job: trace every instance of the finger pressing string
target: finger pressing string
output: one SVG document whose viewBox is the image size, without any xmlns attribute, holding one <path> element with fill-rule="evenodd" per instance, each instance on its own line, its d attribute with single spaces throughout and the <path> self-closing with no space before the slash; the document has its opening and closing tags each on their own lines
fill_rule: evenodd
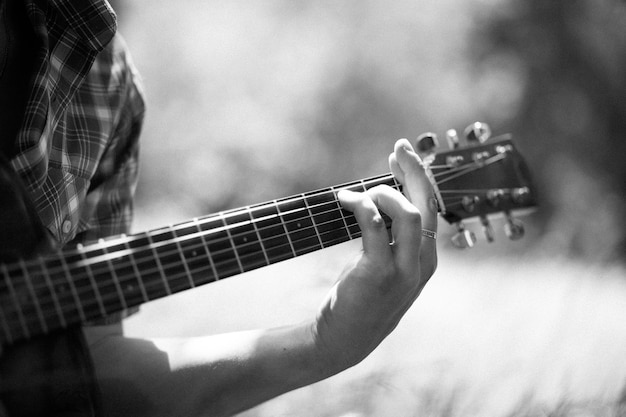
<svg viewBox="0 0 626 417">
<path fill-rule="evenodd" d="M 409 199 L 419 210 L 422 215 L 422 224 L 425 229 L 436 233 L 437 229 L 437 205 L 434 196 L 431 181 L 428 177 L 428 173 L 420 158 L 406 139 L 401 139 L 396 142 L 393 154 L 389 158 L 391 171 L 403 185 L 406 193 Z"/>
<path fill-rule="evenodd" d="M 377 186 L 367 191 L 367 193 L 378 207 L 392 219 L 392 226 L 391 228 L 394 241 L 394 247 L 395 255 L 400 265 L 407 268 L 419 266 L 419 257 L 415 255 L 419 253 L 421 242 L 421 236 L 420 232 L 422 227 L 420 212 L 403 194 L 396 190 L 386 186 Z"/>
<path fill-rule="evenodd" d="M 379 254 L 380 257 L 389 252 L 388 247 L 388 233 L 384 221 L 371 197 L 364 193 L 359 193 L 344 189 L 338 192 L 338 197 L 343 207 L 354 214 L 357 221 L 362 232 L 363 249 L 365 253 L 372 254 Z"/>
</svg>

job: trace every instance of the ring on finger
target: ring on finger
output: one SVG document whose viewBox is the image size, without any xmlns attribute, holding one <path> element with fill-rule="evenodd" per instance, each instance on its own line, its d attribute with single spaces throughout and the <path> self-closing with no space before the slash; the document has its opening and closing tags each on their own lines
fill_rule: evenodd
<svg viewBox="0 0 626 417">
<path fill-rule="evenodd" d="M 423 236 L 431 239 L 436 240 L 437 236 L 437 233 L 433 231 L 426 229 L 422 229 L 421 233 L 422 235 Z"/>
</svg>

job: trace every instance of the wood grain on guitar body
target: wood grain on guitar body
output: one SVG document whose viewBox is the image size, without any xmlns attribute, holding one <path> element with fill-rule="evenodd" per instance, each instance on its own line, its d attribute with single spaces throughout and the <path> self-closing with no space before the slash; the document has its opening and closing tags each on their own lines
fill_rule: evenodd
<svg viewBox="0 0 626 417">
<path fill-rule="evenodd" d="M 336 193 L 343 188 L 360 192 L 383 183 L 399 190 L 400 186 L 390 173 L 374 177 L 251 206 L 218 213 L 179 224 L 129 236 L 115 236 L 89 245 L 66 249 L 46 255 L 14 260 L 0 259 L 0 344 L 6 346 L 25 343 L 41 335 L 46 335 L 156 299 L 360 237 L 360 231 L 353 215 L 340 207 Z M 435 134 L 424 134 L 418 138 L 418 149 L 428 164 L 442 219 L 457 225 L 458 232 L 452 240 L 459 247 L 472 247 L 476 238 L 463 224 L 464 219 L 479 218 L 489 240 L 494 239 L 486 216 L 503 212 L 507 219 L 507 235 L 514 240 L 523 235 L 521 223 L 511 217 L 512 211 L 534 207 L 534 193 L 525 164 L 508 135 L 488 140 L 489 129 L 486 124 L 476 123 L 466 129 L 467 146 L 461 146 L 455 131 L 448 131 L 447 136 L 451 149 L 438 153 Z"/>
</svg>

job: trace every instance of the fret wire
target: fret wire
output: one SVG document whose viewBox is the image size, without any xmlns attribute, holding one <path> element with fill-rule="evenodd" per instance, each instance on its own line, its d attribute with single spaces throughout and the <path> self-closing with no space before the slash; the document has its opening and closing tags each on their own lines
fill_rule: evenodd
<svg viewBox="0 0 626 417">
<path fill-rule="evenodd" d="M 118 294 L 118 298 L 123 309 L 127 309 L 128 308 L 125 297 L 124 297 L 121 286 L 120 281 L 118 277 L 110 257 L 106 257 L 106 262 L 108 266 L 108 269 L 117 293 Z M 102 249 L 105 255 L 108 255 L 109 253 L 105 245 Z"/>
<path fill-rule="evenodd" d="M 352 234 L 349 227 L 348 226 L 346 218 L 343 211 L 340 206 L 337 195 L 337 192 L 334 187 L 330 187 L 333 193 L 335 202 L 334 202 L 339 210 L 340 215 L 349 238 L 352 239 Z"/>
<path fill-rule="evenodd" d="M 359 184 L 360 188 L 361 186 L 362 192 L 366 192 L 367 190 L 365 182 L 362 179 Z"/>
<path fill-rule="evenodd" d="M 59 318 L 58 322 L 48 323 L 49 330 L 53 330 L 57 328 L 66 328 L 69 324 L 86 319 L 80 302 L 78 292 L 66 267 L 65 259 L 61 257 L 50 259 L 51 262 L 58 263 L 56 270 L 56 274 L 53 275 L 44 258 L 38 257 L 39 268 L 37 273 L 41 272 L 42 280 L 37 280 L 42 284 L 38 288 L 35 283 L 36 292 L 47 290 L 39 295 L 40 304 L 44 317 L 50 319 L 55 316 Z"/>
<path fill-rule="evenodd" d="M 82 304 L 79 297 L 77 289 L 73 280 L 65 259 L 63 256 L 59 256 L 60 260 L 64 274 L 64 276 L 69 284 L 72 295 L 75 301 L 75 304 L 79 313 L 80 318 L 82 322 L 86 321 L 86 317 L 84 313 Z M 42 261 L 42 268 L 45 274 L 49 275 L 46 265 Z"/>
<path fill-rule="evenodd" d="M 302 249 L 302 253 L 308 253 L 316 250 L 319 249 L 319 245 L 312 245 Z M 234 269 L 228 273 L 226 274 L 229 276 L 235 275 L 239 274 L 239 270 Z M 342 243 L 346 241 L 344 240 L 336 240 L 338 241 L 331 243 L 333 244 Z"/>
<path fill-rule="evenodd" d="M 306 253 L 319 249 L 319 245 L 313 245 L 302 249 Z M 234 275 L 241 273 L 236 268 L 232 270 L 227 272 L 227 276 Z M 343 239 L 336 239 L 333 241 L 329 241 L 333 244 L 341 243 L 346 241 Z M 197 273 L 198 271 L 207 270 L 208 266 L 205 267 L 191 270 L 193 273 Z M 185 274 L 181 272 L 174 275 L 172 278 L 178 278 Z M 154 281 L 151 285 L 157 285 Z M 188 288 L 184 286 L 181 290 Z M 178 292 L 178 289 L 177 290 L 173 292 Z M 105 300 L 109 300 L 106 297 Z"/>
<path fill-rule="evenodd" d="M 240 270 L 239 272 L 237 267 L 236 269 L 232 269 L 228 274 L 236 274 L 240 273 Z M 313 249 L 318 248 L 318 245 L 311 245 L 313 246 L 306 247 L 305 250 L 309 250 Z M 336 239 L 334 243 L 340 243 L 345 241 L 347 240 L 341 239 Z M 199 270 L 192 270 L 193 274 Z M 206 270 L 209 267 L 203 267 L 202 269 Z M 253 256 L 253 254 L 249 254 L 248 256 Z M 178 275 L 175 275 L 174 278 L 178 277 Z M 282 245 L 285 246 L 287 245 Z"/>
<path fill-rule="evenodd" d="M 291 252 L 293 256 L 293 257 L 297 257 L 296 252 L 290 235 L 284 218 L 282 214 L 281 213 L 277 200 L 273 200 L 274 204 L 277 210 L 277 215 L 280 220 L 281 223 L 285 232 L 285 235 L 287 238 Z"/>
<path fill-rule="evenodd" d="M 61 327 L 65 328 L 67 325 L 59 300 L 57 296 L 55 288 L 51 280 L 46 268 L 43 268 L 43 259 L 41 263 L 42 267 L 41 269 L 43 273 L 45 283 L 50 293 L 55 310 L 58 316 L 60 321 Z"/>
<path fill-rule="evenodd" d="M 337 211 L 342 209 L 340 209 L 334 208 L 336 209 L 328 210 L 326 212 L 320 213 L 320 214 L 336 212 Z M 171 252 L 165 252 L 164 255 L 167 255 Z M 231 234 L 233 237 L 238 235 Z M 150 272 L 153 272 L 155 270 L 150 270 Z M 293 222 L 297 221 L 298 220 L 294 220 Z M 329 203 L 324 203 L 327 204 Z M 204 235 L 203 238 L 204 240 Z M 89 268 L 88 270 L 90 270 Z M 93 275 L 92 273 L 91 275 Z M 340 212 L 341 214 L 341 211 Z M 206 243 L 206 240 L 205 241 Z"/>
<path fill-rule="evenodd" d="M 276 216 L 280 219 L 284 230 L 288 231 L 283 215 L 286 214 L 279 211 Z M 365 181 L 361 180 L 360 182 L 356 183 L 351 183 L 350 186 L 359 186 L 363 189 L 365 189 Z M 310 195 L 317 195 L 325 193 L 333 192 L 332 188 L 329 190 L 325 190 L 322 192 L 317 194 L 313 193 Z M 326 202 L 319 205 L 337 203 L 336 199 L 333 201 Z M 292 213 L 296 211 L 310 211 L 310 208 L 305 208 L 298 210 L 294 210 Z M 326 213 L 339 210 L 343 219 L 343 214 L 340 209 L 335 209 L 325 212 Z M 148 234 L 148 239 L 152 242 L 151 247 L 152 249 L 156 246 Z M 377 181 L 385 177 L 378 177 L 374 180 Z M 290 247 L 293 248 L 293 242 L 290 241 Z M 239 225 L 237 224 L 233 224 L 233 229 Z M 231 237 L 237 237 L 231 233 L 230 233 Z M 274 204 L 279 205 L 275 199 Z M 225 229 L 229 232 L 231 231 L 228 228 Z M 286 236 L 290 239 L 288 232 Z M 203 235 L 200 236 L 206 241 Z M 286 200 L 286 201 L 291 201 L 295 199 Z M 389 176 L 388 178 L 394 178 Z M 208 232 L 211 233 L 210 229 Z M 337 193 L 332 193 L 335 195 Z M 348 230 L 349 232 L 349 225 Z"/>
<path fill-rule="evenodd" d="M 172 229 L 172 233 L 178 250 L 179 251 L 183 267 L 188 278 L 189 283 L 190 287 L 188 288 L 194 288 L 195 286 L 193 279 L 188 267 L 186 258 L 181 246 L 179 239 L 177 238 L 176 231 L 173 227 Z"/>
<path fill-rule="evenodd" d="M 226 219 L 224 216 L 220 216 L 221 219 L 228 237 L 228 241 L 235 255 L 235 258 L 237 262 L 239 268 L 242 273 L 244 272 L 244 269 L 242 264 L 238 253 L 233 241 L 233 238 L 231 234 L 229 225 L 227 224 Z"/>
<path fill-rule="evenodd" d="M 266 261 L 266 265 L 270 265 L 271 263 L 267 254 L 267 251 L 263 243 L 263 239 L 261 237 L 260 232 L 257 225 L 257 222 L 253 220 L 251 208 L 249 206 L 245 208 L 247 209 L 252 224 L 260 245 L 262 253 L 263 253 L 265 261 Z"/>
<path fill-rule="evenodd" d="M 307 210 L 313 226 L 312 226 L 314 230 L 318 240 L 321 248 L 323 249 L 324 248 L 324 244 L 320 236 L 319 231 L 316 225 L 315 218 L 315 217 L 312 212 L 306 197 L 304 194 L 301 194 L 305 205 L 306 209 Z"/>
<path fill-rule="evenodd" d="M 336 190 L 347 189 L 351 187 L 359 186 L 363 189 L 363 184 L 370 183 L 374 183 L 381 180 L 386 180 L 391 181 L 394 177 L 389 173 L 381 175 L 362 180 L 359 180 L 331 187 Z M 213 219 L 218 216 L 230 217 L 228 215 L 232 214 L 234 215 L 239 214 L 241 209 L 232 209 L 197 219 L 201 222 L 214 220 Z M 267 203 L 262 203 L 251 207 L 252 211 L 260 209 L 266 208 L 268 204 L 279 205 L 278 200 L 273 200 Z M 308 193 L 309 196 L 315 196 L 327 193 L 332 190 L 330 188 L 326 188 Z M 280 203 L 289 203 L 293 201 L 298 201 L 302 198 L 299 196 L 292 196 L 284 199 Z"/>
<path fill-rule="evenodd" d="M 334 208 L 318 214 L 318 216 L 324 214 L 339 212 L 344 220 L 342 209 L 337 206 Z M 160 263 L 157 269 L 149 269 L 148 272 L 160 271 L 164 269 L 162 263 Z M 163 246 L 163 245 L 160 246 L 154 243 L 148 250 Z M 287 227 L 283 217 L 279 217 L 283 224 L 283 228 Z M 216 253 L 216 255 L 230 251 L 232 249 L 227 249 Z M 204 235 L 201 235 L 205 244 L 204 247 L 207 247 L 206 243 L 209 243 L 204 239 Z M 239 235 L 234 234 L 230 233 L 232 238 L 239 237 Z M 168 255 L 174 252 L 167 251 L 162 254 L 164 255 Z M 294 223 L 298 221 L 298 219 L 295 219 L 287 223 Z M 290 244 L 290 248 L 293 247 L 293 241 L 289 240 Z M 300 229 L 301 230 L 306 230 L 312 228 L 312 227 Z M 223 242 L 227 239 L 222 239 Z M 199 245 L 194 247 L 199 248 Z M 97 264 L 97 261 L 92 264 Z M 323 203 L 326 204 L 331 204 L 329 203 Z M 321 223 L 318 227 L 322 225 Z M 285 235 L 288 237 L 290 235 Z M 152 256 L 149 257 L 152 259 Z"/>
<path fill-rule="evenodd" d="M 149 246 L 153 254 L 153 258 L 157 265 L 158 272 L 159 272 L 165 289 L 167 294 L 171 296 L 171 290 L 168 283 L 164 273 L 164 270 L 162 266 L 152 238 L 150 233 L 146 233 L 146 237 L 149 243 Z"/>
<path fill-rule="evenodd" d="M 402 190 L 402 184 L 399 183 L 395 176 L 393 176 L 392 179 L 394 184 L 393 188 L 400 191 Z M 432 169 L 432 165 L 430 168 Z"/>
<path fill-rule="evenodd" d="M 339 207 L 339 212 L 341 215 L 341 219 L 347 227 L 345 228 L 348 232 L 346 236 L 348 238 L 352 238 L 353 236 L 347 223 L 344 215 Z M 286 223 L 284 217 L 285 213 L 281 213 L 279 209 L 276 217 L 280 220 L 284 230 L 287 231 Z M 90 275 L 92 281 L 96 281 L 95 280 L 91 271 L 89 262 L 84 262 L 85 266 L 87 269 L 88 275 Z M 318 205 L 337 204 L 336 197 L 333 201 L 325 202 Z M 293 254 L 293 242 L 287 233 L 289 246 L 290 246 Z M 99 300 L 100 309 L 103 310 L 103 304 L 102 297 L 98 296 Z M 302 249 L 308 251 L 308 250 L 317 248 L 317 245 L 313 245 Z M 311 215 L 311 219 L 313 223 L 313 227 L 315 228 L 317 222 L 314 220 L 315 216 Z M 260 238 L 260 233 L 258 233 L 258 227 L 256 227 L 256 222 L 252 221 L 252 225 L 256 228 L 257 234 Z M 307 210 L 311 213 L 310 206 L 306 200 L 305 201 L 307 207 L 303 210 Z M 150 235 L 148 235 L 148 239 L 151 244 L 150 246 L 152 247 L 154 243 L 152 240 Z M 226 228 L 227 233 L 229 234 L 231 238 L 234 236 L 230 232 L 230 228 Z M 203 241 L 206 241 L 205 237 L 203 233 L 201 233 L 200 236 Z M 316 232 L 321 243 L 321 237 L 318 229 Z M 338 242 L 342 242 L 346 240 L 342 238 L 340 239 L 334 239 Z M 365 190 L 365 182 L 361 180 L 361 185 Z M 323 213 L 333 212 L 331 211 L 337 211 L 337 209 L 332 209 Z M 138 266 L 134 265 L 134 269 L 136 273 L 137 267 Z M 248 255 L 251 257 L 256 254 L 252 253 Z M 158 270 L 163 274 L 162 267 Z M 180 243 L 177 241 L 178 246 L 180 247 Z M 259 241 L 260 242 L 264 241 L 261 238 Z M 334 192 L 334 189 L 331 189 L 331 192 Z M 129 254 L 132 254 L 132 251 L 129 251 Z M 266 258 L 267 260 L 267 254 L 264 254 Z M 355 234 L 360 235 L 360 233 L 358 232 Z M 19 305 L 17 310 L 20 311 Z M 234 228 L 238 225 L 234 225 L 233 230 Z M 96 294 L 99 295 L 97 291 L 96 290 Z M 24 327 L 25 325 L 23 322 L 22 324 Z M 238 256 L 237 252 L 234 253 Z M 27 328 L 24 329 L 28 332 Z M 303 211 L 302 209 L 297 211 Z M 210 255 L 208 259 L 211 259 Z M 132 260 L 130 257 L 127 258 Z M 110 262 L 110 259 L 107 261 Z M 251 210 L 248 211 L 251 212 Z M 16 299 L 13 300 L 16 301 Z"/>
<path fill-rule="evenodd" d="M 194 222 L 199 233 L 201 238 L 202 246 L 204 249 L 210 264 L 211 269 L 215 278 L 215 281 L 219 280 L 220 278 L 217 272 L 217 270 L 212 257 L 209 251 L 207 241 L 206 243 L 205 234 L 201 232 L 203 231 L 201 229 L 197 217 L 196 219 L 195 217 Z"/>
<path fill-rule="evenodd" d="M 101 294 L 94 275 L 89 262 L 84 262 L 85 269 L 87 272 L 87 276 L 90 282 L 92 288 L 96 296 L 96 300 L 100 311 L 100 315 L 104 318 L 107 314 L 104 306 L 104 302 Z M 79 252 L 81 259 L 86 260 L 84 252 L 81 249 Z"/>
<path fill-rule="evenodd" d="M 319 245 L 312 245 L 306 247 L 302 249 L 305 254 L 311 251 L 319 249 Z M 344 242 L 347 240 L 345 239 L 336 239 L 329 241 L 333 244 Z M 237 274 L 241 272 L 235 269 L 226 273 L 228 274 L 226 275 Z M 194 274 L 198 271 L 205 270 L 209 267 L 201 267 L 203 268 L 191 270 Z M 178 278 L 185 273 L 177 273 L 172 276 L 173 280 L 174 279 Z M 109 296 L 107 299 L 106 294 L 104 300 L 107 301 L 111 299 Z M 157 285 L 154 281 L 151 285 Z M 187 289 L 186 286 L 180 289 Z M 247 256 L 252 256 L 255 254 L 250 254 Z M 179 290 L 177 289 L 176 293 Z"/>
<path fill-rule="evenodd" d="M 222 253 L 230 251 L 230 249 L 226 249 L 226 250 L 220 252 Z M 153 269 L 151 270 L 146 271 L 149 273 L 154 271 L 156 269 Z M 337 209 L 333 210 L 336 211 L 337 211 Z M 336 221 L 338 220 L 334 220 L 332 221 Z"/>
<path fill-rule="evenodd" d="M 26 269 L 25 265 L 23 260 L 20 260 L 19 263 L 23 273 L 23 277 L 27 288 L 33 301 L 33 304 L 44 333 L 48 333 L 48 327 L 43 316 L 37 295 L 36 295 L 32 281 L 30 275 Z"/>
<path fill-rule="evenodd" d="M 309 196 L 312 196 L 343 189 L 368 183 L 369 182 L 374 182 L 386 179 L 391 181 L 394 177 L 388 173 L 362 180 L 355 181 L 316 191 L 309 193 Z M 242 209 L 233 209 L 223 212 L 214 214 L 204 217 L 195 219 L 199 226 L 204 221 L 208 221 L 213 219 L 218 216 L 224 216 L 228 214 L 239 213 Z M 76 248 L 63 250 L 68 255 L 73 255 L 82 254 L 84 250 L 89 250 L 90 245 L 83 246 L 80 250 Z M 263 203 L 250 207 L 251 211 L 265 208 L 269 204 L 277 204 L 277 200 L 272 201 L 267 203 Z M 127 243 L 140 238 L 143 235 L 121 236 Z M 109 241 L 105 241 L 105 243 L 117 244 L 117 240 L 113 239 Z M 286 202 L 299 198 L 295 197 L 290 199 L 284 200 Z M 188 223 L 182 223 L 184 224 L 173 226 L 183 226 Z M 332 193 L 336 196 L 336 192 Z M 149 235 L 147 231 L 146 235 Z"/>
<path fill-rule="evenodd" d="M 142 275 L 139 270 L 132 250 L 131 251 L 127 239 L 124 243 L 125 248 L 128 250 L 128 258 L 134 273 L 137 279 L 140 290 L 143 299 L 145 303 L 146 302 L 150 301 L 143 280 Z"/>
<path fill-rule="evenodd" d="M 253 256 L 256 254 L 254 253 L 250 253 L 252 254 L 248 254 L 248 256 Z M 230 251 L 230 249 L 225 250 L 221 252 L 223 253 L 224 252 Z M 332 221 L 336 221 L 338 220 L 334 220 Z M 281 246 L 285 246 L 287 245 L 283 245 Z"/>
</svg>

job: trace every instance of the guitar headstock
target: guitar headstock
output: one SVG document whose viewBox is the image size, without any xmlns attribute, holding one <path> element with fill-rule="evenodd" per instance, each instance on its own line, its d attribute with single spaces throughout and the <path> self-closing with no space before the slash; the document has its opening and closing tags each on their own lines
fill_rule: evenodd
<svg viewBox="0 0 626 417">
<path fill-rule="evenodd" d="M 487 217 L 503 213 L 506 219 L 505 233 L 512 240 L 520 239 L 524 234 L 524 227 L 521 221 L 513 218 L 513 212 L 526 211 L 536 206 L 535 192 L 532 185 L 528 169 L 522 157 L 508 134 L 490 139 L 491 132 L 488 124 L 477 122 L 465 128 L 466 145 L 462 146 L 455 129 L 450 130 L 445 134 L 451 150 L 435 152 L 437 145 L 436 135 L 427 132 L 418 138 L 418 150 L 431 169 L 433 186 L 438 199 L 441 216 L 450 223 L 456 225 L 458 232 L 452 239 L 455 246 L 461 248 L 472 247 L 476 240 L 474 233 L 465 228 L 463 221 L 472 218 L 479 219 L 488 241 L 494 241 L 494 232 Z"/>
</svg>

